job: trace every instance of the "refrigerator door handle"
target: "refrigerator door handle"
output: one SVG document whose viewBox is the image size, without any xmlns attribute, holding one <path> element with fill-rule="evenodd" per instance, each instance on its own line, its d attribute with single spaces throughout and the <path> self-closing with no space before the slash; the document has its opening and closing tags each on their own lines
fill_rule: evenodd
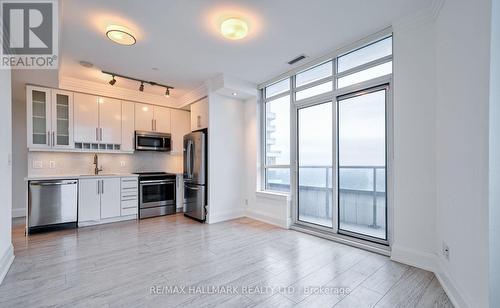
<svg viewBox="0 0 500 308">
<path fill-rule="evenodd" d="M 194 150 L 195 152 L 194 145 L 194 144 L 191 140 L 190 145 L 191 148 L 190 153 L 190 178 L 193 178 L 194 174 L 193 170 L 194 168 Z"/>
</svg>

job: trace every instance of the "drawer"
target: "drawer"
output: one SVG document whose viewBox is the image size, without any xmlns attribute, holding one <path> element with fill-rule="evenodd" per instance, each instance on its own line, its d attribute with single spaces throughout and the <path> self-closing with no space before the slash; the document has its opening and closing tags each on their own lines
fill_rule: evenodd
<svg viewBox="0 0 500 308">
<path fill-rule="evenodd" d="M 134 208 L 138 208 L 138 200 L 136 199 L 132 199 L 130 200 L 122 200 L 121 203 L 121 208 L 124 209 Z"/>
<path fill-rule="evenodd" d="M 122 189 L 121 191 L 121 195 L 123 199 L 123 196 L 136 196 L 137 198 L 138 194 L 138 190 L 136 189 Z"/>
<path fill-rule="evenodd" d="M 121 216 L 133 215 L 137 215 L 138 213 L 138 208 L 136 207 L 132 207 L 134 208 L 125 208 L 127 209 L 122 208 L 121 211 Z"/>
<path fill-rule="evenodd" d="M 122 178 L 121 181 L 121 188 L 122 190 L 127 189 L 138 189 L 138 182 L 137 178 Z"/>
</svg>

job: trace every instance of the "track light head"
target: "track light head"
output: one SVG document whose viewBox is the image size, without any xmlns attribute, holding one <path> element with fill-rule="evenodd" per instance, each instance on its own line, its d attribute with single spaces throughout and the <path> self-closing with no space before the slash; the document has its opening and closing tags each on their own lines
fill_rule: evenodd
<svg viewBox="0 0 500 308">
<path fill-rule="evenodd" d="M 166 97 L 170 97 L 170 93 L 169 88 L 166 88 L 165 95 Z"/>
<path fill-rule="evenodd" d="M 113 86 L 116 82 L 115 76 L 113 74 L 112 80 L 109 81 L 109 84 Z"/>
<path fill-rule="evenodd" d="M 144 84 L 142 81 L 141 84 L 139 88 L 139 91 L 143 92 L 144 90 Z"/>
</svg>

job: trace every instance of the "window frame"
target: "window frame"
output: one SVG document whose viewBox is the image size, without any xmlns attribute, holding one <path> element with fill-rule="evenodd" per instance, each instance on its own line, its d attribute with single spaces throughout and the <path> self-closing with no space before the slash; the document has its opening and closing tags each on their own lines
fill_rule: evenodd
<svg viewBox="0 0 500 308">
<path fill-rule="evenodd" d="M 265 87 L 279 81 L 288 78 L 290 83 L 290 90 L 281 95 L 290 95 L 290 165 L 279 166 L 290 170 L 290 191 L 291 207 L 292 223 L 291 228 L 307 232 L 325 231 L 333 239 L 343 240 L 347 239 L 352 243 L 358 243 L 364 247 L 382 253 L 389 251 L 393 238 L 393 211 L 394 207 L 393 184 L 393 171 L 394 149 L 393 141 L 394 127 L 393 77 L 394 71 L 394 47 L 392 54 L 357 66 L 338 74 L 337 69 L 337 61 L 338 57 L 372 44 L 378 41 L 391 37 L 394 46 L 394 35 L 391 27 L 385 29 L 340 49 L 302 65 L 259 85 L 261 100 L 259 106 L 262 112 L 261 138 L 260 142 L 262 149 L 260 153 L 263 160 L 260 170 L 261 174 L 259 178 L 261 182 L 259 189 L 272 193 L 284 193 L 280 191 L 274 191 L 266 189 L 266 168 L 271 166 L 266 166 L 265 137 L 265 107 L 266 100 L 264 95 Z M 297 152 L 298 148 L 296 132 L 297 126 L 296 112 L 298 108 L 316 104 L 322 101 L 332 100 L 337 103 L 338 97 L 384 85 L 388 85 L 386 108 L 386 240 L 379 240 L 369 237 L 359 236 L 351 237 L 351 234 L 343 234 L 339 233 L 338 219 L 333 229 L 315 226 L 298 220 L 297 180 Z M 392 73 L 341 88 L 338 88 L 338 78 L 352 74 L 388 62 L 392 62 Z M 295 75 L 301 72 L 312 68 L 328 61 L 332 61 L 333 68 L 331 76 L 297 87 L 295 85 Z M 331 80 L 333 84 L 333 90 L 328 92 L 296 101 L 296 92 L 312 87 Z M 337 169 L 337 151 L 335 147 L 334 168 Z M 338 197 L 334 196 L 334 206 L 338 209 Z M 335 183 L 332 184 L 337 186 L 337 174 L 335 169 L 334 174 Z M 335 113 L 338 106 L 334 106 Z M 337 188 L 334 193 L 339 193 Z M 271 99 L 279 98 L 276 96 Z"/>
<path fill-rule="evenodd" d="M 266 98 L 266 88 L 261 89 L 260 94 L 260 99 L 262 103 L 261 122 L 261 162 L 261 184 L 260 190 L 263 191 L 281 193 L 291 193 L 277 190 L 272 190 L 267 188 L 267 169 L 288 169 L 290 173 L 290 190 L 292 185 L 291 181 L 291 177 L 292 178 L 290 165 L 291 159 L 290 156 L 288 164 L 267 165 L 267 125 L 266 127 L 267 119 L 267 109 L 266 103 L 288 96 L 290 96 L 290 109 L 292 105 L 292 89 L 291 78 L 289 78 L 289 83 L 290 87 L 289 90 Z M 280 82 L 287 78 L 284 78 L 273 82 L 268 85 L 271 85 Z M 289 139 L 289 143 L 291 143 L 291 139 Z"/>
</svg>

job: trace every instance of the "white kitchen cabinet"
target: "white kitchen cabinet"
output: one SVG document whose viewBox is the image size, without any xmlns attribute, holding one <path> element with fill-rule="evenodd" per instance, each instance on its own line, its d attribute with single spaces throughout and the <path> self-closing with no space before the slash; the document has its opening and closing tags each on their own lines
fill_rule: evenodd
<svg viewBox="0 0 500 308">
<path fill-rule="evenodd" d="M 122 124 L 122 105 L 120 100 L 110 98 L 98 97 L 99 107 L 99 116 L 100 142 L 107 144 L 121 144 L 122 140 L 121 138 Z"/>
<path fill-rule="evenodd" d="M 78 212 L 78 219 L 79 223 L 82 222 L 95 221 L 99 221 L 101 217 L 101 207 L 100 184 L 100 179 L 80 179 L 78 186 L 79 191 Z"/>
<path fill-rule="evenodd" d="M 75 142 L 95 143 L 99 142 L 99 113 L 97 100 L 97 96 L 79 93 L 74 93 L 74 138 Z"/>
<path fill-rule="evenodd" d="M 121 215 L 121 177 L 97 177 L 99 178 L 81 179 L 79 181 L 78 224 L 80 225 L 87 225 L 84 223 L 89 223 L 96 224 L 114 218 L 119 218 Z"/>
<path fill-rule="evenodd" d="M 177 212 L 184 212 L 184 187 L 183 176 L 182 174 L 178 174 L 176 178 L 176 204 Z"/>
<path fill-rule="evenodd" d="M 101 180 L 101 188 L 100 195 L 101 199 L 100 214 L 100 218 L 103 219 L 117 217 L 121 215 L 121 178 L 105 178 Z"/>
<path fill-rule="evenodd" d="M 153 127 L 154 111 L 154 107 L 151 105 L 136 103 L 135 106 L 135 129 L 141 131 L 154 131 Z"/>
<path fill-rule="evenodd" d="M 170 109 L 165 107 L 156 106 L 145 104 L 135 103 L 135 124 L 136 130 L 145 131 L 165 133 L 170 133 L 171 125 L 171 120 Z"/>
<path fill-rule="evenodd" d="M 122 134 L 121 151 L 134 151 L 135 147 L 135 142 L 134 138 L 135 138 L 134 132 L 135 132 L 134 118 L 135 108 L 135 104 L 131 102 L 127 102 L 123 101 L 122 104 Z"/>
<path fill-rule="evenodd" d="M 27 96 L 27 140 L 29 149 L 74 148 L 73 137 L 73 94 L 72 92 L 33 86 L 27 86 L 26 90 Z"/>
<path fill-rule="evenodd" d="M 204 99 L 202 100 L 192 104 L 191 107 L 191 131 L 199 130 L 200 129 L 208 128 L 208 99 Z"/>
<path fill-rule="evenodd" d="M 57 148 L 74 148 L 73 137 L 73 93 L 68 91 L 59 90 L 53 89 L 52 91 L 52 147 Z"/>
<path fill-rule="evenodd" d="M 121 179 L 121 216 L 138 215 L 138 177 L 125 177 Z"/>
<path fill-rule="evenodd" d="M 155 132 L 164 133 L 170 133 L 171 131 L 171 109 L 163 107 L 155 106 L 154 107 L 154 130 Z"/>
<path fill-rule="evenodd" d="M 172 149 L 172 154 L 179 154 L 183 153 L 183 136 L 191 132 L 190 123 L 190 113 L 187 111 L 176 109 L 171 109 L 171 127 Z"/>
</svg>

